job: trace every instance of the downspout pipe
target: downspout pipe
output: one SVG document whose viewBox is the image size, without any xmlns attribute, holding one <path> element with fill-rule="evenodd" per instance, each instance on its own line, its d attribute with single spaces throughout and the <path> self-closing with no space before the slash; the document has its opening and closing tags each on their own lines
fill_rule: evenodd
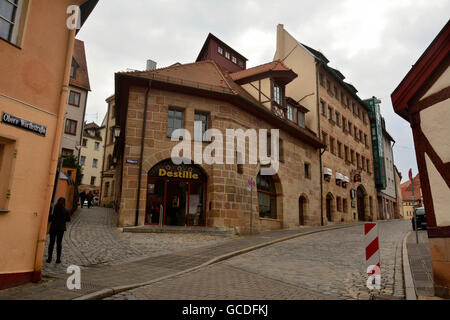
<svg viewBox="0 0 450 320">
<path fill-rule="evenodd" d="M 59 158 L 66 108 L 66 104 L 69 88 L 69 78 L 74 46 L 75 41 L 76 29 L 70 30 L 69 31 L 67 43 L 66 56 L 61 92 L 60 96 L 59 107 L 53 144 L 49 168 L 48 177 L 47 188 L 42 206 L 40 226 L 38 236 L 36 247 L 34 267 L 32 278 L 32 282 L 38 282 L 41 280 L 42 262 L 46 238 L 49 212 L 56 176 L 56 172 Z"/>
<path fill-rule="evenodd" d="M 141 143 L 140 157 L 139 166 L 138 187 L 137 194 L 136 210 L 135 217 L 135 226 L 139 226 L 139 213 L 140 207 L 141 185 L 142 180 L 143 160 L 144 152 L 145 136 L 147 119 L 148 105 L 148 101 L 150 90 L 152 84 L 152 80 L 149 80 L 145 96 L 145 102 L 143 120 L 142 130 Z"/>
<path fill-rule="evenodd" d="M 321 129 L 320 120 L 320 113 L 319 80 L 319 64 L 317 60 L 316 61 L 316 93 L 317 91 L 316 98 L 317 113 L 318 131 L 318 135 L 321 141 L 322 141 Z M 321 218 L 321 226 L 324 226 L 324 216 L 323 212 L 324 208 L 323 203 L 323 162 L 322 157 L 326 149 L 322 150 L 321 148 L 320 153 L 320 191 L 320 196 Z"/>
</svg>

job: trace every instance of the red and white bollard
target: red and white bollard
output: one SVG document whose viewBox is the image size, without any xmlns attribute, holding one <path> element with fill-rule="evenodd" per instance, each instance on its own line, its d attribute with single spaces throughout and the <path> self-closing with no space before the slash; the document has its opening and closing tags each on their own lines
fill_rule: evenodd
<svg viewBox="0 0 450 320">
<path fill-rule="evenodd" d="M 378 225 L 375 223 L 367 223 L 364 228 L 365 236 L 365 244 L 366 262 L 367 272 L 369 276 L 367 283 L 367 287 L 371 290 L 375 289 L 380 290 L 381 288 L 381 272 L 380 249 L 379 244 Z"/>
</svg>

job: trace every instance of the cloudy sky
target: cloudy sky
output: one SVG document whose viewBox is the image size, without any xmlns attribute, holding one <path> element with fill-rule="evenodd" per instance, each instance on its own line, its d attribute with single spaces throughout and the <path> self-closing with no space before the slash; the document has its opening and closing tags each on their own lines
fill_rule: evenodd
<svg viewBox="0 0 450 320">
<path fill-rule="evenodd" d="M 87 120 L 101 123 L 106 111 L 105 99 L 114 92 L 114 73 L 131 69 L 143 70 L 147 59 L 156 60 L 160 68 L 177 62 L 184 63 L 194 62 L 209 32 L 214 34 L 249 59 L 248 67 L 271 61 L 275 52 L 277 24 L 281 23 L 298 40 L 324 53 L 330 61 L 330 66 L 339 69 L 358 90 L 361 98 L 376 96 L 382 99 L 382 114 L 386 119 L 387 129 L 396 141 L 394 148 L 395 163 L 405 178 L 410 167 L 417 173 L 417 168 L 411 131 L 408 123 L 393 112 L 390 95 L 448 20 L 450 0 L 376 0 L 302 0 L 298 1 L 238 0 L 221 1 L 217 0 L 100 0 L 98 5 L 78 35 L 85 43 L 92 90 L 88 101 Z"/>
</svg>

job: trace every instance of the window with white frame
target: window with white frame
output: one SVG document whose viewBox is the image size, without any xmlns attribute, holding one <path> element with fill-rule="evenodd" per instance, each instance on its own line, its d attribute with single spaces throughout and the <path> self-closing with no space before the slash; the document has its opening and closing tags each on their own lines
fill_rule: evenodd
<svg viewBox="0 0 450 320">
<path fill-rule="evenodd" d="M 293 123 L 294 121 L 294 108 L 292 106 L 288 105 L 287 108 L 287 116 L 288 120 L 292 121 Z"/>
<path fill-rule="evenodd" d="M 281 87 L 276 84 L 274 84 L 274 101 L 280 106 L 284 105 L 283 104 L 282 101 L 283 103 L 282 91 Z"/>
<path fill-rule="evenodd" d="M 19 35 L 20 19 L 24 0 L 0 0 L 0 38 L 17 45 L 18 35 Z"/>
<path fill-rule="evenodd" d="M 218 47 L 218 53 L 222 55 L 223 55 L 223 48 L 219 46 Z"/>
<path fill-rule="evenodd" d="M 298 111 L 298 125 L 303 128 L 305 128 L 305 113 L 300 111 Z"/>
</svg>

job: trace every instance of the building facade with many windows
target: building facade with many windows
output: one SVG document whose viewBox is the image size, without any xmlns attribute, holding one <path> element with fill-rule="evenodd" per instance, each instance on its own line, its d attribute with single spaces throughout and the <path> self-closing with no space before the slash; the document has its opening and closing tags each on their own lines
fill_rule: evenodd
<svg viewBox="0 0 450 320">
<path fill-rule="evenodd" d="M 80 156 L 82 138 L 84 131 L 84 120 L 86 111 L 88 94 L 90 90 L 90 85 L 87 67 L 84 42 L 77 39 L 76 38 L 74 48 L 74 54 L 71 62 L 70 75 L 70 82 L 66 110 L 65 124 L 62 141 L 61 152 L 62 156 L 74 155 L 78 160 Z"/>
<path fill-rule="evenodd" d="M 84 125 L 81 147 L 80 158 L 79 162 L 83 170 L 83 176 L 81 185 L 78 192 L 84 191 L 87 192 L 92 191 L 95 195 L 99 195 L 101 183 L 101 173 L 103 165 L 103 161 L 105 137 L 105 126 L 99 126 L 94 123 L 89 123 Z"/>
<path fill-rule="evenodd" d="M 377 195 L 374 182 L 371 131 L 368 105 L 358 97 L 356 88 L 349 83 L 345 82 L 345 77 L 340 71 L 330 67 L 328 59 L 320 52 L 298 41 L 284 29 L 284 25 L 278 25 L 277 32 L 277 48 L 274 59 L 283 61 L 287 66 L 300 75 L 287 88 L 287 94 L 309 111 L 306 126 L 319 135 L 326 146 L 326 150 L 321 157 L 321 183 L 323 220 L 324 224 L 358 221 L 377 220 Z"/>
</svg>

